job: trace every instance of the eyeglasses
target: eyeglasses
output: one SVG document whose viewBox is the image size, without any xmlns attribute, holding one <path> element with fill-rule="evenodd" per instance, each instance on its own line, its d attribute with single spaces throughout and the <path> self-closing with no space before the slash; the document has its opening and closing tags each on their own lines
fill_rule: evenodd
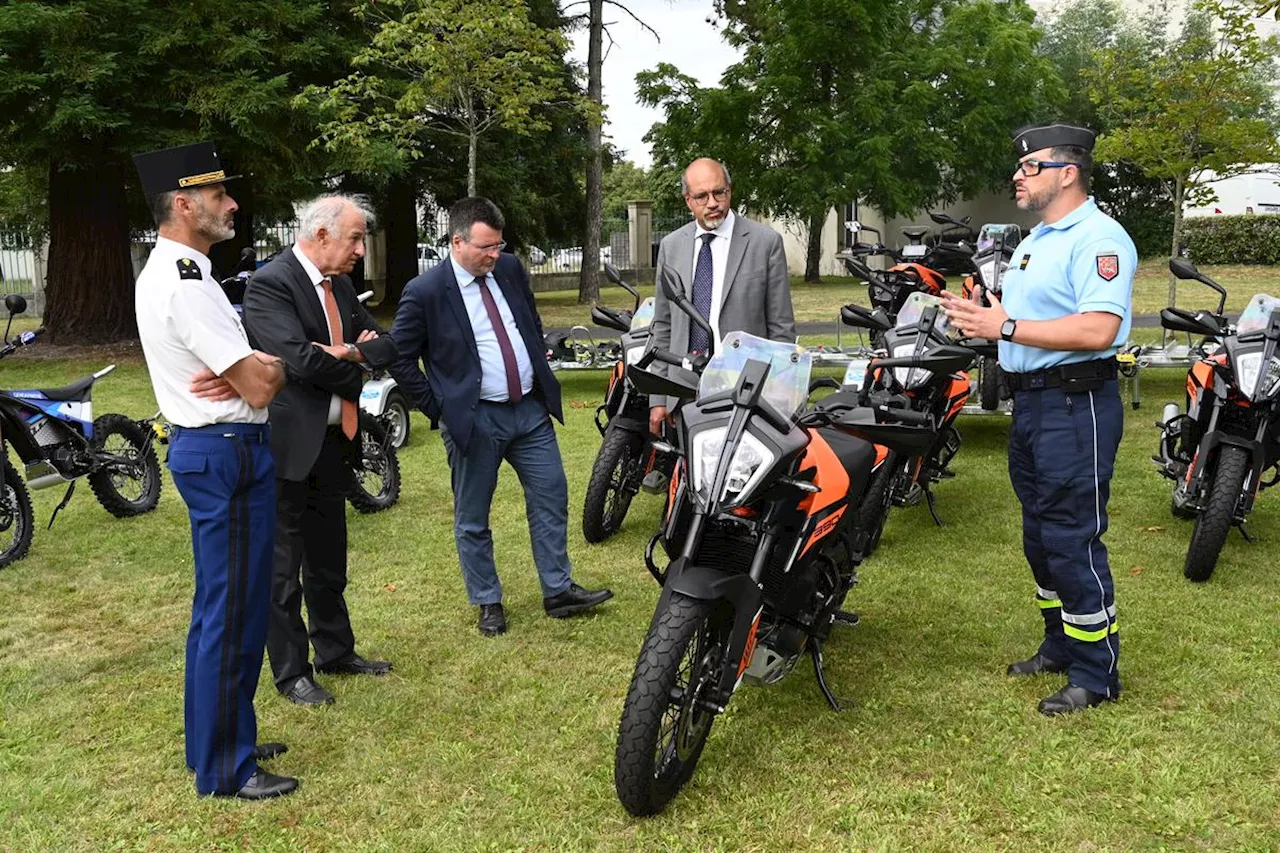
<svg viewBox="0 0 1280 853">
<path fill-rule="evenodd" d="M 698 205 L 705 205 L 710 198 L 714 198 L 717 202 L 724 202 L 729 196 L 731 191 L 727 188 L 721 188 L 710 191 L 706 191 L 693 195 L 686 196 Z"/>
<path fill-rule="evenodd" d="M 1075 166 L 1079 169 L 1079 164 L 1070 162 L 1050 161 L 1043 161 L 1032 158 L 1022 161 L 1018 164 L 1017 169 L 1024 175 L 1028 177 L 1033 177 L 1039 174 L 1043 169 L 1062 168 L 1069 166 Z"/>
<path fill-rule="evenodd" d="M 499 253 L 508 245 L 506 241 L 500 241 L 494 244 L 484 245 L 483 246 L 474 244 L 469 240 L 465 240 L 477 251 L 485 254 L 492 253 Z"/>
</svg>

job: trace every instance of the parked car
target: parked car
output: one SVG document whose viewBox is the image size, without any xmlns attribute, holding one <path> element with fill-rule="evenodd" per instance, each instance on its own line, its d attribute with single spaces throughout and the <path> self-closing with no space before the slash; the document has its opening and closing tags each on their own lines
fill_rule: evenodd
<svg viewBox="0 0 1280 853">
<path fill-rule="evenodd" d="M 434 247 L 424 244 L 418 244 L 417 250 L 418 266 L 419 275 L 425 272 L 438 264 L 442 261 L 441 253 Z"/>
<path fill-rule="evenodd" d="M 571 247 L 555 250 L 552 258 L 552 263 L 555 270 L 566 271 L 581 268 L 583 251 L 582 247 Z M 612 263 L 612 256 L 611 245 L 600 245 L 600 258 L 601 264 Z"/>
</svg>

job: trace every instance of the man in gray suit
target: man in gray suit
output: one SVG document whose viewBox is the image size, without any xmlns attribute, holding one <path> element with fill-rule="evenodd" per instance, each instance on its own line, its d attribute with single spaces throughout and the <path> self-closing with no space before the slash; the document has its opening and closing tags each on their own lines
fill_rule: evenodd
<svg viewBox="0 0 1280 853">
<path fill-rule="evenodd" d="M 735 214 L 731 208 L 732 183 L 727 169 L 716 160 L 702 157 L 689 164 L 681 178 L 682 195 L 695 220 L 666 236 L 660 244 L 656 264 L 656 275 L 670 274 L 712 327 L 717 344 L 727 332 L 740 331 L 771 340 L 794 343 L 796 333 L 783 240 L 775 230 Z M 689 317 L 677 308 L 674 312 L 660 285 L 656 288 L 654 316 L 650 328 L 651 346 L 681 354 L 693 351 L 707 352 L 709 344 L 705 331 L 692 326 Z M 655 396 L 650 415 L 650 430 L 658 435 L 671 400 Z"/>
</svg>

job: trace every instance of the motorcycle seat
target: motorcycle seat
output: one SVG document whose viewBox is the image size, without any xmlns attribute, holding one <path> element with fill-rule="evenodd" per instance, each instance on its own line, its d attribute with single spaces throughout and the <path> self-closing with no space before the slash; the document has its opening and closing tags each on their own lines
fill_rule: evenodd
<svg viewBox="0 0 1280 853">
<path fill-rule="evenodd" d="M 48 399 L 55 401 L 68 401 L 83 402 L 88 398 L 88 393 L 96 380 L 95 376 L 91 375 L 65 386 L 48 389 L 36 389 Z"/>
<path fill-rule="evenodd" d="M 832 428 L 819 428 L 818 432 L 831 448 L 848 474 L 850 483 L 849 492 L 849 500 L 855 504 L 865 490 L 870 478 L 876 455 L 875 445 L 865 440 Z"/>
</svg>

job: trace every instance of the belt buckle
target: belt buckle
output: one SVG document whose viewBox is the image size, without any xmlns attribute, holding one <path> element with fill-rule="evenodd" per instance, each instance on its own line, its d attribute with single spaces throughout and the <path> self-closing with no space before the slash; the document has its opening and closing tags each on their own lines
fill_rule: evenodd
<svg viewBox="0 0 1280 853">
<path fill-rule="evenodd" d="M 1029 377 L 1029 388 L 1032 390 L 1043 390 L 1046 386 L 1046 375 L 1042 373 L 1034 374 Z"/>
</svg>

